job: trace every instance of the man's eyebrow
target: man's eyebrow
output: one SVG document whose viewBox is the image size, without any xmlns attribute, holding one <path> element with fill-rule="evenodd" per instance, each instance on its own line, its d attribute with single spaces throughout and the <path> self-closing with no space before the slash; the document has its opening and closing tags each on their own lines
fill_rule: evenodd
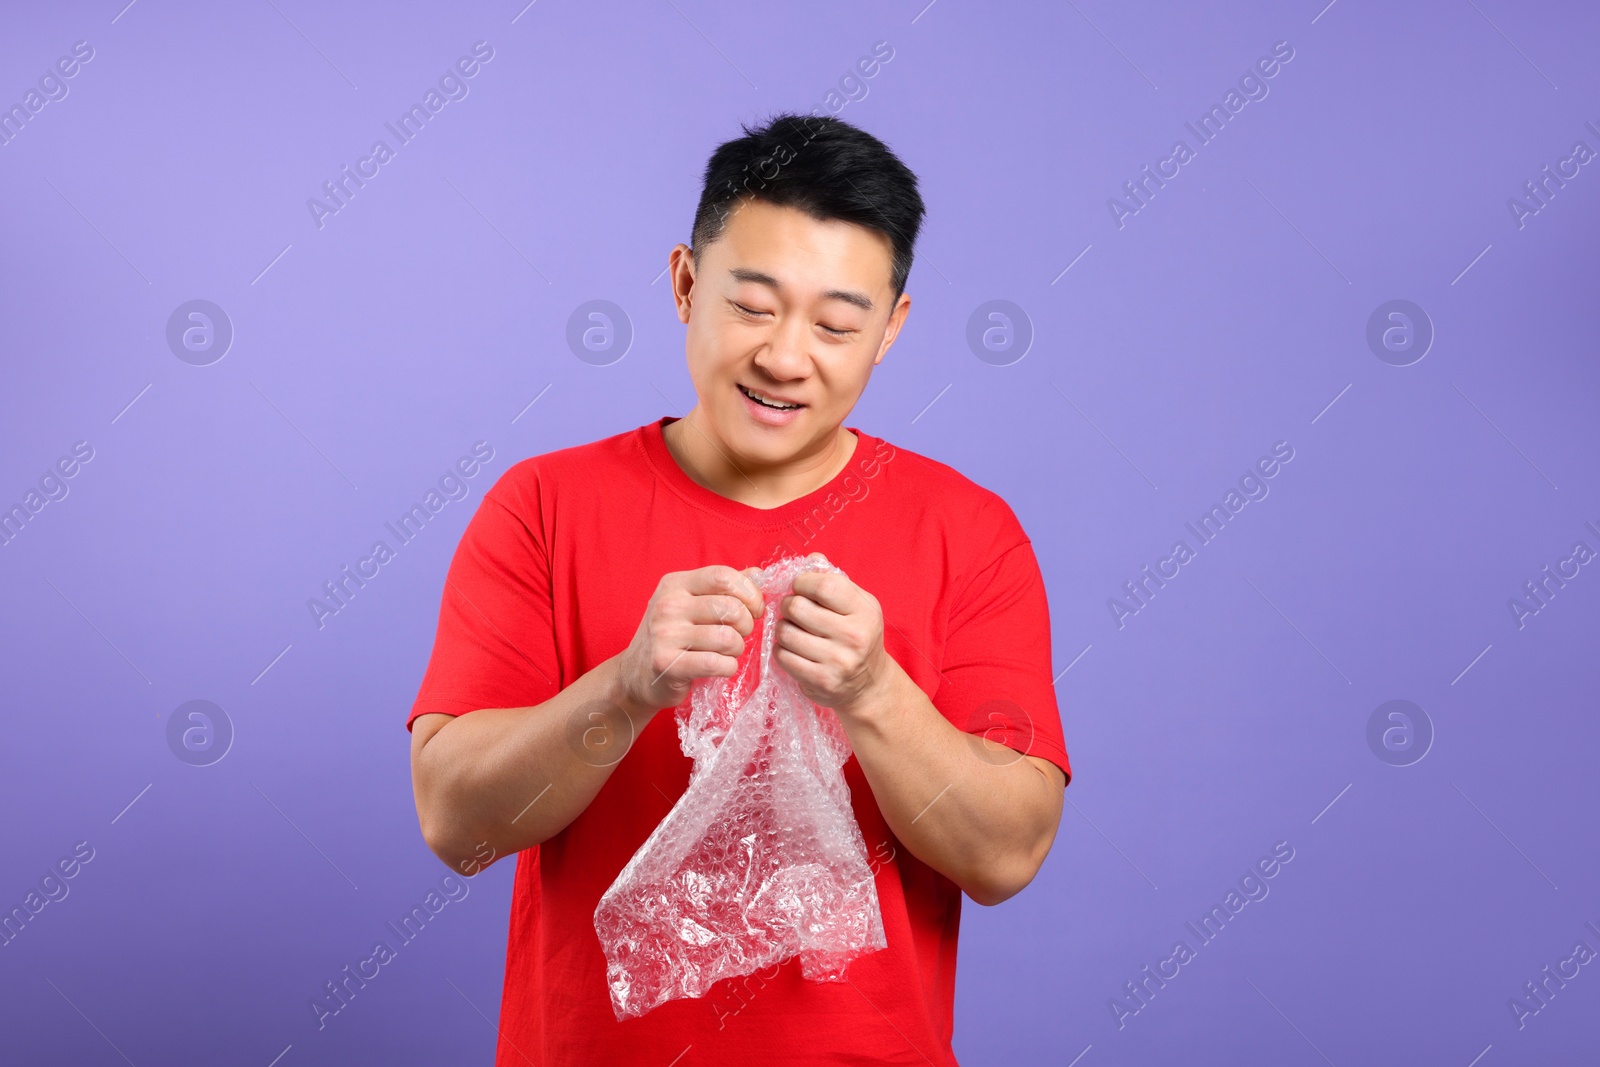
<svg viewBox="0 0 1600 1067">
<path fill-rule="evenodd" d="M 824 299 L 836 299 L 856 306 L 867 312 L 873 311 L 875 307 L 874 302 L 866 295 L 858 291 L 833 289 L 822 293 Z M 735 280 L 764 285 L 776 290 L 781 288 L 776 278 L 763 272 L 744 268 L 731 268 L 730 273 Z"/>
</svg>

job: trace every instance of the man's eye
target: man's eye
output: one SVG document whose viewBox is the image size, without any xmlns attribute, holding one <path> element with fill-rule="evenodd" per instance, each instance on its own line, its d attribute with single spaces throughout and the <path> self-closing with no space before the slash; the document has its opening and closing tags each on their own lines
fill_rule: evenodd
<svg viewBox="0 0 1600 1067">
<path fill-rule="evenodd" d="M 729 301 L 731 305 L 741 314 L 752 318 L 767 314 L 767 312 L 755 310 L 733 301 Z M 835 328 L 821 323 L 817 324 L 831 335 L 838 337 L 848 336 L 858 331 L 848 328 Z"/>
</svg>

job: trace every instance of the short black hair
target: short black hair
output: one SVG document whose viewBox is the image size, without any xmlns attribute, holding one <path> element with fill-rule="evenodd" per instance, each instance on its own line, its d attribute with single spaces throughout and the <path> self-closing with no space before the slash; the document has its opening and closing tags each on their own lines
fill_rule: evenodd
<svg viewBox="0 0 1600 1067">
<path fill-rule="evenodd" d="M 698 266 L 700 251 L 720 237 L 732 208 L 744 197 L 800 209 L 819 221 L 838 219 L 885 233 L 892 245 L 891 285 L 896 302 L 903 292 L 912 265 L 914 245 L 925 213 L 915 174 L 878 138 L 836 117 L 782 113 L 755 128 L 741 122 L 745 135 L 719 145 L 708 159 L 691 237 L 691 251 Z"/>
</svg>

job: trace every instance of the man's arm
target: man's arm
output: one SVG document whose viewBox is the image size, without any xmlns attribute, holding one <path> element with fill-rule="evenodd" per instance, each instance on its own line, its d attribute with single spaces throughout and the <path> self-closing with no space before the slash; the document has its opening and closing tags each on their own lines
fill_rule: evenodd
<svg viewBox="0 0 1600 1067">
<path fill-rule="evenodd" d="M 659 710 L 679 705 L 696 677 L 731 676 L 762 605 L 760 593 L 748 576 L 728 566 L 665 574 L 651 598 L 629 647 L 586 673 L 548 700 L 533 707 L 480 709 L 458 717 L 438 713 L 418 716 L 412 727 L 411 764 L 420 829 L 429 848 L 453 869 L 470 876 L 502 857 L 544 842 L 570 824 L 591 802 L 638 735 Z"/>
<path fill-rule="evenodd" d="M 411 765 L 420 829 L 429 848 L 452 869 L 470 876 L 502 857 L 544 842 L 570 824 L 591 802 L 637 734 L 656 713 L 630 705 L 620 690 L 617 656 L 588 672 L 548 701 L 532 707 L 484 709 L 457 717 L 438 713 L 419 715 L 412 725 Z"/>
<path fill-rule="evenodd" d="M 891 657 L 890 680 L 861 699 L 841 718 L 866 778 L 890 828 L 911 853 L 952 880 L 977 903 L 991 907 L 1018 893 L 1035 877 L 1053 843 L 1062 814 L 1065 776 L 1060 768 L 1041 757 L 1024 755 L 957 728 L 939 712 L 922 690 Z"/>
<path fill-rule="evenodd" d="M 836 710 L 888 826 L 916 857 L 950 878 L 978 904 L 995 905 L 1023 889 L 1036 875 L 1055 838 L 1062 811 L 1065 774 L 1043 758 L 1019 754 L 956 728 L 883 648 L 883 620 L 878 600 L 840 573 L 810 572 L 795 578 L 795 594 L 785 599 L 775 658 L 814 702 Z"/>
</svg>

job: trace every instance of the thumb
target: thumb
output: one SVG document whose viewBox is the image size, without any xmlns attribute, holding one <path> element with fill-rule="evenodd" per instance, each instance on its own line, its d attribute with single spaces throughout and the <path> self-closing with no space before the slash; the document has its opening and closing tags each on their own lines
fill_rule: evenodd
<svg viewBox="0 0 1600 1067">
<path fill-rule="evenodd" d="M 744 569 L 741 573 L 750 580 L 760 595 L 765 596 L 761 582 L 762 568 L 753 566 Z"/>
</svg>

